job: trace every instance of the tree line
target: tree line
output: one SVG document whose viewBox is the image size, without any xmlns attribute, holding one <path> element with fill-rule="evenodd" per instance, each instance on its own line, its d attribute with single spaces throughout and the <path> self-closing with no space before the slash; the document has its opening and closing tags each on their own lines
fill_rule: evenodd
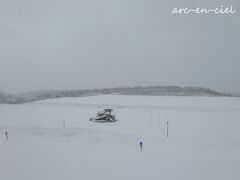
<svg viewBox="0 0 240 180">
<path fill-rule="evenodd" d="M 0 104 L 19 104 L 34 101 L 48 99 L 66 97 L 75 97 L 88 96 L 100 94 L 108 94 L 131 95 L 137 95 L 160 96 L 232 96 L 231 94 L 221 93 L 207 88 L 197 87 L 191 87 L 169 86 L 137 86 L 135 87 L 125 87 L 109 88 L 95 89 L 73 90 L 64 90 L 40 91 L 36 91 L 24 93 L 13 95 L 6 93 L 0 93 Z"/>
</svg>

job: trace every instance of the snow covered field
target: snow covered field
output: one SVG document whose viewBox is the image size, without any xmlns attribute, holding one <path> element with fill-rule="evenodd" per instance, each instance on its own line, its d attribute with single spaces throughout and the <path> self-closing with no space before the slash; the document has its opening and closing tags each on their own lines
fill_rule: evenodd
<svg viewBox="0 0 240 180">
<path fill-rule="evenodd" d="M 107 95 L 96 96 L 73 98 L 62 98 L 35 102 L 17 105 L 0 105 L 0 180 L 121 180 L 177 180 L 240 180 L 240 98 L 220 97 L 170 97 Z M 114 123 L 98 123 L 90 122 L 89 118 L 95 116 L 98 111 L 104 108 L 114 108 L 118 121 Z M 141 153 L 138 142 L 143 141 L 143 150 Z M 4 131 L 8 132 L 9 140 L 5 139 Z M 169 137 L 167 137 L 167 122 L 169 122 Z M 62 128 L 65 120 L 66 128 Z"/>
</svg>

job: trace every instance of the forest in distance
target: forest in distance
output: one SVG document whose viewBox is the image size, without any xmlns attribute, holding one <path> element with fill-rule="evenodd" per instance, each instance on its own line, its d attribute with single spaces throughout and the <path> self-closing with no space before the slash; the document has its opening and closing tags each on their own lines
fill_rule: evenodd
<svg viewBox="0 0 240 180">
<path fill-rule="evenodd" d="M 28 102 L 41 100 L 48 99 L 66 97 L 75 97 L 88 96 L 100 94 L 108 94 L 131 95 L 135 95 L 158 96 L 230 96 L 230 97 L 235 95 L 218 92 L 207 88 L 197 87 L 190 87 L 170 86 L 138 86 L 134 87 L 125 87 L 109 88 L 95 89 L 73 90 L 53 90 L 35 91 L 17 94 L 11 94 L 3 92 L 0 92 L 0 104 L 19 104 Z"/>
</svg>

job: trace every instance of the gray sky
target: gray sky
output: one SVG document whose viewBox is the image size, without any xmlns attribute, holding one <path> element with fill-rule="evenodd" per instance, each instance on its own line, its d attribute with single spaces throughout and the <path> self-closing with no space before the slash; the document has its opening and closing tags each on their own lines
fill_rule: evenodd
<svg viewBox="0 0 240 180">
<path fill-rule="evenodd" d="M 199 86 L 206 87 L 225 92 L 240 92 L 240 9 L 240 0 L 234 0 L 177 0 L 168 0 L 164 2 L 160 0 L 20 0 L 0 0 L 0 90 L 14 93 L 34 90 L 57 89 L 77 89 L 145 85 L 166 85 Z M 206 15 L 174 15 L 170 13 L 174 7 L 185 7 L 194 8 L 199 6 L 210 8 L 218 7 L 221 5 L 228 6 L 232 5 L 237 12 L 233 15 L 216 15 L 212 14 Z"/>
</svg>

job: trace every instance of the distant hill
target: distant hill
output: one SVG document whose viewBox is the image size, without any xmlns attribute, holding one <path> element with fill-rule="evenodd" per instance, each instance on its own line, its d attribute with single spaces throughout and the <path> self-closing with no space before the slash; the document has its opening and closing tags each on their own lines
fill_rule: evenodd
<svg viewBox="0 0 240 180">
<path fill-rule="evenodd" d="M 234 95 L 232 96 L 240 97 L 240 92 L 235 92 L 230 94 Z"/>
<path fill-rule="evenodd" d="M 4 92 L 0 92 L 0 104 L 10 103 L 14 103 L 15 101 L 15 97 L 12 95 Z"/>
<path fill-rule="evenodd" d="M 190 87 L 168 86 L 138 86 L 136 87 L 122 87 L 114 88 L 92 89 L 78 90 L 56 91 L 37 91 L 24 93 L 16 95 L 12 95 L 5 93 L 1 93 L 0 91 L 0 104 L 17 104 L 29 102 L 34 101 L 54 98 L 67 97 L 74 97 L 87 96 L 99 94 L 109 94 L 132 95 L 139 95 L 162 96 L 233 96 L 230 94 L 226 94 L 211 90 L 211 89 L 204 88 L 198 87 Z"/>
</svg>

